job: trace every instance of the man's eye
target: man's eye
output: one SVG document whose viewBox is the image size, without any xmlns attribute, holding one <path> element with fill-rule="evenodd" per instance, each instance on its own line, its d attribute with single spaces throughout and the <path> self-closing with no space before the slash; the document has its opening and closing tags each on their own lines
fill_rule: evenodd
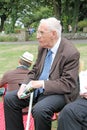
<svg viewBox="0 0 87 130">
<path fill-rule="evenodd" d="M 42 31 L 38 31 L 37 33 L 42 35 L 43 34 L 45 33 Z"/>
<path fill-rule="evenodd" d="M 45 32 L 42 31 L 39 33 L 43 34 Z"/>
</svg>

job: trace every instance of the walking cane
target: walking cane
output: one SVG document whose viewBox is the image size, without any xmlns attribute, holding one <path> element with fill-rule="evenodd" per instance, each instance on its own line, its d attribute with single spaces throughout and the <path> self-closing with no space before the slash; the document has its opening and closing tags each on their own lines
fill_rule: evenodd
<svg viewBox="0 0 87 130">
<path fill-rule="evenodd" d="M 26 130 L 29 130 L 30 124 L 30 119 L 32 107 L 33 100 L 33 96 L 34 92 L 31 92 L 30 94 L 30 98 L 28 110 L 27 122 L 26 125 Z"/>
</svg>

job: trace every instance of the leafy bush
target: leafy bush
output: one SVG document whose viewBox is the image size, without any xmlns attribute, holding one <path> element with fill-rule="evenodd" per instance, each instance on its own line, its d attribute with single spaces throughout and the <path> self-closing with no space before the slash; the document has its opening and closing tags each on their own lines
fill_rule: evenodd
<svg viewBox="0 0 87 130">
<path fill-rule="evenodd" d="M 21 32 L 21 29 L 14 29 L 14 33 L 16 33 L 16 34 Z"/>
<path fill-rule="evenodd" d="M 31 41 L 36 40 L 36 32 L 33 33 L 33 34 L 29 36 L 29 40 Z"/>
<path fill-rule="evenodd" d="M 8 41 L 13 42 L 14 42 L 18 40 L 18 38 L 17 37 L 9 36 L 0 36 L 0 42 L 10 42 Z"/>
<path fill-rule="evenodd" d="M 26 28 L 15 27 L 14 30 L 15 35 L 16 34 L 21 33 L 21 31 L 24 31 L 25 29 Z"/>
<path fill-rule="evenodd" d="M 78 23 L 78 30 L 83 30 L 84 27 L 87 27 L 87 19 L 79 22 Z"/>
</svg>

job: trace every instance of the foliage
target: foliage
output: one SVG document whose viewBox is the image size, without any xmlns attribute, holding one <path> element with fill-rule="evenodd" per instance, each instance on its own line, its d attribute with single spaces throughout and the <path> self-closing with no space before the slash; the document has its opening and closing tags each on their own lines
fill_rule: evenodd
<svg viewBox="0 0 87 130">
<path fill-rule="evenodd" d="M 32 26 L 33 23 L 33 27 L 35 27 L 36 28 L 38 24 L 38 23 L 42 18 L 46 18 L 52 16 L 53 15 L 52 10 L 49 8 L 48 7 L 39 7 L 39 9 L 36 8 L 36 9 L 34 9 L 34 11 L 31 13 L 30 14 L 27 14 L 23 16 L 24 18 L 22 18 L 22 20 L 21 20 L 24 23 L 25 27 L 29 27 Z M 35 25 L 35 26 L 34 26 Z"/>
<path fill-rule="evenodd" d="M 80 21 L 78 23 L 78 29 L 81 30 L 85 27 L 87 27 L 87 18 L 86 20 Z"/>
<path fill-rule="evenodd" d="M 10 23 L 5 23 L 4 26 L 5 33 L 8 34 L 12 33 L 12 24 Z"/>
<path fill-rule="evenodd" d="M 63 28 L 62 27 L 63 31 L 63 32 L 67 32 L 68 30 L 68 25 L 67 20 L 68 22 L 68 15 L 67 17 L 66 15 L 62 17 L 62 21 L 63 25 L 62 24 Z"/>
<path fill-rule="evenodd" d="M 35 25 L 35 29 L 37 27 L 38 23 L 39 20 L 43 18 L 48 18 L 46 17 L 54 16 L 62 21 L 62 25 L 64 26 L 66 32 L 67 30 L 67 25 L 71 24 L 75 32 L 77 27 L 78 21 L 82 21 L 85 18 L 87 18 L 87 0 L 75 0 L 77 1 L 71 0 L 49 0 L 51 1 L 45 0 L 26 0 L 1 0 L 0 5 L 0 16 L 1 20 L 0 29 L 1 32 L 4 28 L 4 22 L 10 19 L 11 19 L 11 23 L 10 28 L 8 26 L 7 31 L 8 32 L 14 32 L 15 24 L 17 20 L 22 21 L 22 23 L 26 26 L 24 27 L 32 26 L 32 24 Z"/>
<path fill-rule="evenodd" d="M 11 36 L 0 36 L 0 42 L 10 42 L 8 41 L 13 42 L 19 40 L 15 37 Z"/>
<path fill-rule="evenodd" d="M 36 41 L 36 32 L 33 33 L 33 34 L 29 36 L 29 40 L 32 41 Z"/>
<path fill-rule="evenodd" d="M 29 2 L 26 0 L 26 1 L 25 3 L 25 0 L 24 1 L 18 0 L 7 0 L 0 3 L 0 19 L 1 17 L 0 21 L 1 19 L 0 31 L 2 31 L 4 26 L 4 22 L 9 18 L 11 18 L 11 32 L 14 32 L 14 26 L 16 21 L 19 17 L 18 14 L 22 12 L 20 11 L 24 11 L 22 10 L 25 9 L 27 3 L 26 2 Z"/>
</svg>

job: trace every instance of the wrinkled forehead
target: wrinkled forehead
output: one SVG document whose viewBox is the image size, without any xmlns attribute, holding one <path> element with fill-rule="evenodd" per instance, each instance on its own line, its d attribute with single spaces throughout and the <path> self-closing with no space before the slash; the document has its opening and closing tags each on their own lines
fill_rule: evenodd
<svg viewBox="0 0 87 130">
<path fill-rule="evenodd" d="M 45 23 L 40 23 L 38 27 L 37 31 L 45 31 L 49 30 L 48 25 Z"/>
</svg>

